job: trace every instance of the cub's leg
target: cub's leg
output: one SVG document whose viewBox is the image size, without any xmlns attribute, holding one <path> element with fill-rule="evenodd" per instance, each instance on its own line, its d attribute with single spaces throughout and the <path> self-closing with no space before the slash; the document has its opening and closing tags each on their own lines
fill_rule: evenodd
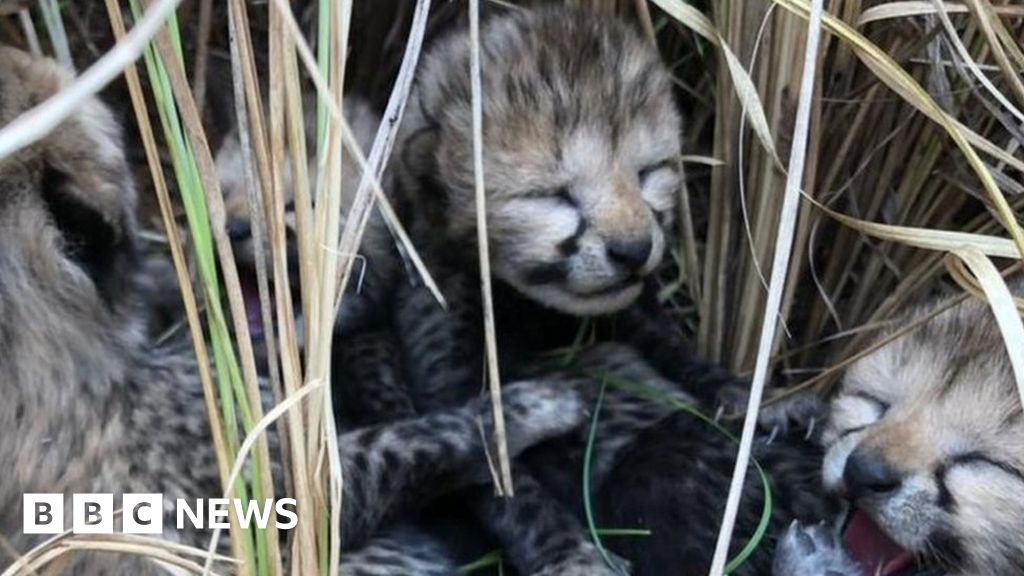
<svg viewBox="0 0 1024 576">
<path fill-rule="evenodd" d="M 491 403 L 488 398 L 477 398 L 462 407 L 415 418 L 349 432 L 339 438 L 340 451 L 346 480 L 344 490 L 343 546 L 350 548 L 359 544 L 393 511 L 412 507 L 458 488 L 488 482 L 491 477 L 487 457 L 496 451 L 486 444 L 492 437 Z M 503 394 L 509 454 L 514 457 L 528 447 L 548 438 L 558 436 L 578 427 L 584 419 L 584 407 L 575 389 L 546 381 L 523 381 L 506 385 Z"/>
<path fill-rule="evenodd" d="M 441 544 L 413 526 L 401 526 L 388 530 L 372 539 L 361 549 L 342 554 L 341 573 L 347 576 L 394 576 L 399 575 L 432 576 L 452 576 L 459 573 L 458 566 L 451 553 Z"/>
<path fill-rule="evenodd" d="M 497 498 L 490 494 L 479 493 L 475 496 L 474 509 L 484 523 L 504 545 L 504 552 L 522 574 L 610 576 L 628 573 L 625 562 L 609 553 L 610 559 L 617 569 L 608 566 L 595 547 L 574 512 L 563 506 L 520 466 L 513 476 L 516 496 L 509 498 Z"/>
</svg>

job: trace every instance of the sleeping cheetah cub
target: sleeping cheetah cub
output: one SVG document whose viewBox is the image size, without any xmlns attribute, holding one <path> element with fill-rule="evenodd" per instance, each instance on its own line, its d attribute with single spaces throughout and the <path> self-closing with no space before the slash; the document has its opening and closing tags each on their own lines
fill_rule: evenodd
<svg viewBox="0 0 1024 576">
<path fill-rule="evenodd" d="M 489 238 L 494 276 L 519 293 L 544 306 L 574 316 L 603 314 L 618 311 L 637 301 L 644 280 L 661 262 L 680 184 L 680 118 L 672 97 L 670 75 L 656 52 L 626 23 L 563 7 L 548 7 L 494 19 L 482 30 L 483 142 Z M 450 263 L 475 262 L 475 214 L 468 34 L 460 32 L 436 45 L 425 59 L 405 124 L 400 170 L 400 192 L 405 195 L 420 238 L 431 247 L 442 244 Z"/>
<path fill-rule="evenodd" d="M 483 139 L 486 204 L 500 354 L 503 367 L 526 366 L 540 354 L 573 343 L 581 316 L 622 314 L 601 326 L 621 336 L 635 332 L 638 303 L 646 281 L 662 259 L 680 187 L 680 118 L 673 101 L 670 76 L 655 50 L 624 21 L 562 6 L 516 11 L 488 21 L 481 31 L 483 86 Z M 395 323 L 407 354 L 407 370 L 422 409 L 448 405 L 476 394 L 481 381 L 482 340 L 475 223 L 468 33 L 462 29 L 437 42 L 425 57 L 401 132 L 395 192 L 411 232 L 450 305 L 449 313 L 438 313 L 438 306 L 426 289 L 404 283 L 398 287 Z M 659 366 L 678 376 L 681 351 Z M 670 322 L 650 321 L 644 326 L 666 327 Z"/>
<path fill-rule="evenodd" d="M 371 215 L 354 265 L 353 278 L 348 287 L 336 320 L 336 330 L 339 335 L 346 335 L 376 325 L 387 305 L 398 270 L 399 258 L 391 235 L 380 213 L 375 209 Z M 216 155 L 216 166 L 225 204 L 229 235 L 232 241 L 246 302 L 251 332 L 256 343 L 262 344 L 264 336 L 256 276 L 256 252 L 250 222 L 249 190 L 241 143 L 237 132 L 232 132 L 225 139 Z M 297 238 L 301 206 L 296 205 L 292 191 L 293 181 L 289 163 L 285 172 L 285 222 L 288 245 L 289 278 L 295 299 L 301 293 L 299 284 L 300 268 Z M 344 114 L 356 140 L 365 153 L 369 154 L 380 119 L 365 100 L 349 95 L 344 102 Z M 361 170 L 347 150 L 343 150 L 341 196 L 343 225 L 361 180 Z M 310 98 L 306 104 L 306 149 L 310 154 L 307 168 L 313 196 L 317 179 L 315 99 Z M 312 214 L 306 214 L 306 221 L 312 222 Z M 270 270 L 269 256 L 264 255 Z"/>
<path fill-rule="evenodd" d="M 109 110 L 93 99 L 40 141 L 0 161 L 0 443 L 0 460 L 6 468 L 0 479 L 0 536 L 22 554 L 40 540 L 22 533 L 22 494 L 40 492 L 63 493 L 69 504 L 71 493 L 163 493 L 169 506 L 176 500 L 219 497 L 221 490 L 195 364 L 186 345 L 156 348 L 144 340 L 146 311 L 141 298 L 135 219 L 135 193 L 121 146 L 121 133 Z M 390 522 L 399 510 L 423 503 L 441 492 L 489 480 L 481 431 L 489 427 L 490 404 L 475 400 L 439 413 L 346 432 L 339 437 L 345 475 L 344 546 L 351 551 L 342 569 L 349 574 L 451 574 L 456 568 L 438 543 Z M 580 398 L 572 389 L 539 382 L 510 384 L 505 401 L 510 418 L 510 442 L 513 452 L 578 426 L 583 416 Z M 0 46 L 0 126 L 66 85 L 71 79 L 51 61 L 35 59 L 19 51 Z M 164 569 L 143 559 L 99 554 L 76 556 L 66 571 L 75 575 L 154 574 Z M 175 532 L 172 509 L 165 537 L 198 545 L 205 534 Z M 0 567 L 11 563 L 5 545 Z"/>
<path fill-rule="evenodd" d="M 716 384 L 729 378 L 690 357 L 679 335 L 652 297 L 651 275 L 662 261 L 680 189 L 681 119 L 673 99 L 671 77 L 657 53 L 628 22 L 556 4 L 535 9 L 513 11 L 485 22 L 480 39 L 483 98 L 483 168 L 499 355 L 504 378 L 514 378 L 553 350 L 573 344 L 583 316 L 596 320 L 597 341 L 628 341 L 673 382 Z M 478 394 L 483 377 L 472 140 L 469 34 L 458 29 L 435 44 L 424 58 L 399 140 L 394 193 L 416 243 L 450 305 L 443 312 L 426 289 L 399 284 L 394 316 L 406 375 L 417 410 L 426 411 L 457 405 Z M 502 541 L 520 573 L 617 574 L 593 549 L 574 508 L 579 500 L 566 500 L 553 483 L 530 477 L 532 467 L 522 461 L 516 465 L 514 483 L 526 487 L 517 498 L 490 503 L 486 494 L 474 501 L 479 516 Z M 609 403 L 621 398 L 625 405 L 607 410 L 626 419 L 604 456 L 610 459 L 642 429 L 664 416 L 665 408 L 610 393 Z M 583 445 L 574 438 L 551 449 L 563 455 Z M 578 484 L 579 474 L 573 469 L 569 485 Z"/>
<path fill-rule="evenodd" d="M 845 551 L 821 534 L 793 528 L 781 546 L 776 561 L 776 576 L 800 576 L 825 573 L 901 575 L 905 574 L 1006 575 L 1024 572 L 1024 422 L 1019 396 L 1003 340 L 986 303 L 971 299 L 940 315 L 854 364 L 846 373 L 840 391 L 831 404 L 830 422 L 823 436 L 826 451 L 822 472 L 826 489 L 846 497 L 855 509 L 845 531 Z M 930 313 L 945 302 L 937 302 L 911 311 L 899 326 Z M 1018 297 L 1024 295 L 1024 283 L 1018 282 L 1011 288 Z"/>
</svg>

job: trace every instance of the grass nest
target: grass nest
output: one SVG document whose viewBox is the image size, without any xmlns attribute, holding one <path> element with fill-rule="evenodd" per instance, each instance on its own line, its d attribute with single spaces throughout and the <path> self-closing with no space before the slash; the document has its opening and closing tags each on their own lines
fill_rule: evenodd
<svg viewBox="0 0 1024 576">
<path fill-rule="evenodd" d="M 900 307 L 933 294 L 957 291 L 983 299 L 1006 289 L 999 275 L 1015 269 L 1024 251 L 1020 221 L 1024 208 L 1024 7 L 1007 0 L 953 2 L 762 0 L 723 2 L 668 0 L 567 0 L 590 10 L 613 12 L 634 21 L 658 47 L 673 73 L 683 117 L 686 178 L 671 261 L 660 276 L 660 296 L 703 357 L 753 377 L 757 391 L 769 380 L 784 394 L 811 387 L 824 392 Z M 339 560 L 329 535 L 338 518 L 337 468 L 317 459 L 331 422 L 330 406 L 307 388 L 325 380 L 330 326 L 307 325 L 307 362 L 298 365 L 295 326 L 277 326 L 276 375 L 279 400 L 292 409 L 265 416 L 254 399 L 251 348 L 229 329 L 241 309 L 237 283 L 217 263 L 230 256 L 224 233 L 210 223 L 221 209 L 209 160 L 225 133 L 242 125 L 255 143 L 251 171 L 264 185 L 290 159 L 272 145 L 282 119 L 312 90 L 338 91 L 341 85 L 382 107 L 403 84 L 402 59 L 411 36 L 429 40 L 479 13 L 521 9 L 531 2 L 496 0 L 437 2 L 426 18 L 417 18 L 418 2 L 183 0 L 153 43 L 124 35 L 145 13 L 175 2 L 0 0 L 0 40 L 59 60 L 80 72 L 98 64 L 117 42 L 134 45 L 144 55 L 137 66 L 112 75 L 100 94 L 122 117 L 141 192 L 141 217 L 153 250 L 173 252 L 200 358 L 215 358 L 219 373 L 206 375 L 220 408 L 210 413 L 224 464 L 246 459 L 247 447 L 233 429 L 252 434 L 253 467 L 233 483 L 239 494 L 261 495 L 269 490 L 267 450 L 258 432 L 279 418 L 293 418 L 308 430 L 287 464 L 296 495 L 321 503 L 291 543 L 293 563 L 321 573 Z M 254 573 L 265 574 L 280 562 L 280 552 L 258 533 L 232 539 L 233 553 Z M 351 255 L 360 233 L 329 224 L 329 202 L 317 202 L 318 227 L 300 232 Z M 331 302 L 349 276 L 351 263 L 316 259 L 314 268 L 333 280 L 317 284 L 314 302 Z M 258 213 L 275 268 L 282 263 L 281 213 Z M 114 541 L 150 553 L 187 557 L 191 552 L 169 544 Z M 812 78 L 806 83 L 805 48 L 810 37 L 819 44 Z M 333 70 L 318 87 L 312 69 Z M 1008 344 L 1024 354 L 1024 344 L 1007 332 Z M 265 200 L 274 205 L 274 186 L 262 186 Z M 269 91 L 269 77 L 278 78 L 286 90 Z M 352 53 L 343 58 L 341 38 L 347 38 Z M 1012 307 L 996 313 L 1020 321 Z M 321 101 L 322 122 L 333 121 Z M 317 18 L 331 9 L 338 18 Z"/>
</svg>

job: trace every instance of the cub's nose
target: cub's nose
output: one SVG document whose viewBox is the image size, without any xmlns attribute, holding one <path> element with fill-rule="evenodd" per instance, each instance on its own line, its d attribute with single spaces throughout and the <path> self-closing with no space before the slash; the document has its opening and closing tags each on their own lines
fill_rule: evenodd
<svg viewBox="0 0 1024 576">
<path fill-rule="evenodd" d="M 854 498 L 863 496 L 867 497 L 883 494 L 897 489 L 901 486 L 902 479 L 898 471 L 885 460 L 881 453 L 873 449 L 858 448 L 849 456 L 844 471 L 843 478 L 847 489 Z"/>
<path fill-rule="evenodd" d="M 243 220 L 234 220 L 227 225 L 227 231 L 229 239 L 233 242 L 240 242 L 249 239 L 251 235 L 250 223 Z"/>
<path fill-rule="evenodd" d="M 611 241 L 605 246 L 610 260 L 619 265 L 632 271 L 637 271 L 643 268 L 650 258 L 653 247 L 652 239 L 648 238 L 643 240 L 615 241 Z"/>
</svg>

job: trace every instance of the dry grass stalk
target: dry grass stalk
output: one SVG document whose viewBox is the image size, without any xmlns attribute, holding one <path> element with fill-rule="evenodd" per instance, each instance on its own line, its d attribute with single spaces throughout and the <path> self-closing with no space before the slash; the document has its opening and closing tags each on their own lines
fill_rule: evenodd
<svg viewBox="0 0 1024 576">
<path fill-rule="evenodd" d="M 223 432 L 223 425 L 217 405 L 217 392 L 210 369 L 211 363 L 202 329 L 196 298 L 191 283 L 186 259 L 182 249 L 181 234 L 175 218 L 148 111 L 140 80 L 134 64 L 129 64 L 124 70 L 136 119 L 143 140 L 147 161 L 152 177 L 185 309 L 194 348 L 216 455 L 221 479 L 227 479 L 229 464 L 228 452 Z M 127 35 L 121 11 L 116 0 L 105 0 L 109 20 L 119 41 Z M 235 557 L 242 557 L 241 543 L 232 543 Z M 233 529 L 238 530 L 236 514 L 228 514 Z M 224 483 L 225 492 L 232 491 L 232 486 Z"/>
<path fill-rule="evenodd" d="M 472 98 L 473 152 L 477 236 L 481 283 L 487 374 L 487 383 L 489 387 L 493 410 L 494 431 L 500 483 L 497 487 L 499 495 L 511 497 L 514 493 L 501 398 L 501 390 L 491 277 L 490 258 L 486 214 L 486 194 L 483 167 L 482 104 L 479 33 L 479 0 L 469 0 L 470 44 L 471 48 L 470 69 Z"/>
<path fill-rule="evenodd" d="M 963 2 L 945 2 L 938 6 L 931 0 L 916 0 L 914 1 L 893 1 L 871 7 L 861 13 L 856 22 L 858 27 L 874 22 L 890 19 L 903 19 L 909 17 L 935 14 L 940 9 L 950 14 L 967 13 L 971 10 Z M 1024 17 L 1024 7 L 1009 5 L 992 7 L 992 13 L 998 16 Z"/>
<path fill-rule="evenodd" d="M 328 121 L 326 156 L 319 159 L 326 165 L 321 165 L 314 216 L 316 220 L 316 245 L 320 248 L 315 252 L 320 291 L 313 294 L 310 331 L 311 340 L 306 342 L 309 363 L 305 381 L 330 381 L 332 340 L 335 315 L 335 303 L 338 298 L 339 260 L 329 248 L 338 245 L 341 235 L 342 189 L 342 131 L 348 131 L 341 117 L 331 117 Z M 311 463 L 326 453 L 326 486 L 319 477 L 314 477 L 315 485 L 319 484 L 318 494 L 327 498 L 320 510 L 329 509 L 329 516 L 321 519 L 321 525 L 328 526 L 327 572 L 334 575 L 338 573 L 340 561 L 342 488 L 343 482 L 331 396 L 331 386 L 324 386 L 322 396 L 313 397 L 310 404 L 312 431 L 320 434 L 321 448 L 318 454 L 309 453 Z M 328 14 L 320 13 L 321 18 L 331 17 L 330 78 L 333 100 L 341 109 L 346 66 L 352 5 L 351 0 L 343 0 L 338 4 L 333 4 Z M 321 45 L 320 50 L 329 48 Z"/>
<path fill-rule="evenodd" d="M 191 558 L 197 559 L 207 555 L 204 551 L 160 538 L 121 534 L 103 535 L 74 535 L 68 530 L 46 540 L 19 558 L 4 570 L 0 576 L 15 576 L 65 573 L 67 565 L 75 554 L 92 551 L 109 552 L 147 557 L 165 564 L 182 569 L 189 573 L 201 574 L 204 568 Z M 237 560 L 216 554 L 215 560 L 223 565 L 237 565 Z"/>
<path fill-rule="evenodd" d="M 286 161 L 285 143 L 289 140 L 285 120 L 286 111 L 285 94 L 286 86 L 298 86 L 298 77 L 293 65 L 289 67 L 289 60 L 294 61 L 292 39 L 285 31 L 284 17 L 279 7 L 273 7 L 270 11 L 269 62 L 270 66 L 269 121 L 269 144 L 272 185 L 264 189 L 264 206 L 267 210 L 268 235 L 272 261 L 283 384 L 286 396 L 296 394 L 303 381 L 297 336 L 295 328 L 287 260 L 284 207 L 288 193 L 284 178 Z M 304 414 L 293 412 L 288 415 L 288 436 L 291 458 L 287 464 L 291 469 L 297 506 L 298 524 L 292 535 L 291 574 L 315 573 L 319 571 L 318 561 L 317 528 L 310 466 L 306 458 L 307 434 Z M 303 276 L 303 285 L 309 276 Z M 308 233 L 300 230 L 300 236 Z"/>
<path fill-rule="evenodd" d="M 783 296 L 798 215 L 799 204 L 811 123 L 811 108 L 817 69 L 819 41 L 822 29 L 823 0 L 813 0 L 806 37 L 798 103 L 783 204 L 780 210 L 771 274 L 761 328 L 759 345 L 743 429 L 726 507 L 710 573 L 715 576 L 724 574 L 733 531 L 745 482 L 762 396 L 768 378 L 769 364 L 777 331 L 777 321 Z"/>
<path fill-rule="evenodd" d="M 247 11 L 243 0 L 232 0 L 228 8 L 228 23 L 232 63 L 232 82 L 235 99 L 235 107 L 249 203 L 251 235 L 255 253 L 264 255 L 266 248 L 267 209 L 264 200 L 271 186 L 269 155 L 262 100 L 258 83 Z M 255 266 L 261 318 L 264 329 L 268 377 L 275 404 L 280 404 L 284 399 L 273 314 L 266 259 L 256 257 Z M 278 430 L 282 460 L 289 461 L 290 451 L 285 423 L 279 421 Z M 285 493 L 292 493 L 291 470 L 285 467 Z"/>
<path fill-rule="evenodd" d="M 95 95 L 122 72 L 125 68 L 137 60 L 148 43 L 159 30 L 181 0 L 159 0 L 148 10 L 143 18 L 120 41 L 99 60 L 84 72 L 70 85 L 9 123 L 0 130 L 0 159 L 42 138 L 78 109 L 81 104 Z"/>
</svg>

